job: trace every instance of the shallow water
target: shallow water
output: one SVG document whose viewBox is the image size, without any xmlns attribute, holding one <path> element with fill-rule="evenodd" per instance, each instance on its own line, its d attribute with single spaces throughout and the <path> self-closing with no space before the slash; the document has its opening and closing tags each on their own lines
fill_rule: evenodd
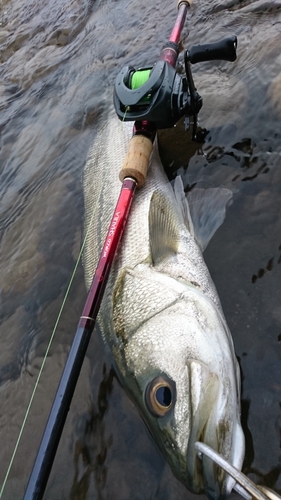
<svg viewBox="0 0 281 500">
<path fill-rule="evenodd" d="M 1 276 L 0 347 L 0 486 L 4 478 L 47 345 L 52 332 L 81 244 L 83 221 L 82 173 L 89 147 L 93 141 L 98 124 L 104 120 L 111 101 L 111 89 L 118 70 L 128 62 L 137 66 L 153 64 L 169 34 L 176 15 L 175 2 L 97 1 L 59 1 L 2 0 L 0 7 L 0 173 L 0 270 Z M 212 62 L 194 68 L 195 83 L 204 101 L 200 125 L 209 130 L 204 144 L 190 144 L 190 133 L 184 133 L 180 126 L 159 136 L 163 160 L 173 176 L 174 169 L 180 169 L 186 185 L 226 186 L 234 190 L 234 199 L 225 221 L 205 252 L 205 258 L 218 290 L 240 362 L 243 375 L 242 416 L 247 442 L 244 472 L 256 481 L 281 491 L 281 415 L 281 327 L 280 283 L 281 271 L 281 207 L 280 202 L 281 166 L 281 5 L 279 1 L 203 1 L 193 4 L 185 31 L 189 45 L 216 40 L 234 32 L 238 37 L 238 58 L 236 63 Z M 46 500 L 127 499 L 183 499 L 193 497 L 173 476 L 134 407 L 117 381 L 97 333 L 92 338 L 45 495 Z M 80 264 L 58 327 L 2 498 L 9 500 L 21 498 L 28 479 L 56 388 L 86 295 L 82 268 Z"/>
</svg>

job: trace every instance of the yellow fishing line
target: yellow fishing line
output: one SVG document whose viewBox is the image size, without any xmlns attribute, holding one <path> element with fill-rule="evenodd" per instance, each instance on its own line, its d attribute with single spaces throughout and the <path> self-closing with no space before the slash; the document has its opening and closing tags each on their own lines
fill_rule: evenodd
<svg viewBox="0 0 281 500">
<path fill-rule="evenodd" d="M 122 122 L 126 121 L 125 120 L 126 115 L 127 111 L 131 108 L 128 106 L 126 106 L 124 115 L 123 116 Z"/>
<path fill-rule="evenodd" d="M 10 472 L 11 468 L 13 464 L 15 456 L 17 452 L 20 441 L 25 427 L 27 419 L 29 415 L 31 406 L 33 402 L 38 385 L 51 347 L 57 327 L 63 311 L 65 304 L 77 270 L 85 245 L 92 222 L 95 214 L 95 210 L 94 210 L 84 238 L 75 266 L 68 285 L 58 316 L 44 356 L 41 367 L 38 374 L 25 415 L 19 433 L 8 467 L 0 492 L 0 498 L 1 500 Z"/>
</svg>

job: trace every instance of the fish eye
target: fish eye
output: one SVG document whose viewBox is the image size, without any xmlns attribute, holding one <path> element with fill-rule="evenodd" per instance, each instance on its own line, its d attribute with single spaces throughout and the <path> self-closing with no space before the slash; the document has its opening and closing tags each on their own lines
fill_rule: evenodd
<svg viewBox="0 0 281 500">
<path fill-rule="evenodd" d="M 149 410 L 153 415 L 160 417 L 165 416 L 170 410 L 174 404 L 176 391 L 175 390 L 175 384 L 172 380 L 165 376 L 161 375 L 152 380 L 148 385 L 146 389 L 145 398 L 146 403 Z"/>
</svg>

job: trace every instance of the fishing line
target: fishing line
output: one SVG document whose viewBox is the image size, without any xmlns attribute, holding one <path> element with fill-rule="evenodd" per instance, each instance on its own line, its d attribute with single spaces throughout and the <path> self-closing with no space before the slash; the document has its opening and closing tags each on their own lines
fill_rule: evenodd
<svg viewBox="0 0 281 500">
<path fill-rule="evenodd" d="M 122 122 L 125 122 L 125 119 L 127 112 L 130 108 L 129 106 L 126 106 L 123 119 L 122 118 Z"/>
<path fill-rule="evenodd" d="M 91 227 L 96 210 L 94 209 L 82 244 L 78 257 L 67 288 L 64 298 L 57 317 L 46 351 L 43 358 L 42 364 L 39 371 L 30 399 L 19 433 L 8 467 L 0 492 L 0 499 L 1 499 L 16 455 L 20 442 L 22 435 L 24 431 L 27 419 L 29 415 L 30 411 L 37 389 L 48 355 L 56 332 L 58 324 L 65 306 L 66 301 L 68 297 L 69 293 L 71 287 L 83 252 L 90 228 Z"/>
</svg>

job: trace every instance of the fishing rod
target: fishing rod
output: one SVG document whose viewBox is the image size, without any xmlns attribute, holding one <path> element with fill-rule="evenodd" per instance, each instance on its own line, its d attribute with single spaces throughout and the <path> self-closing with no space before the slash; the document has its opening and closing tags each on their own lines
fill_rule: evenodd
<svg viewBox="0 0 281 500">
<path fill-rule="evenodd" d="M 125 121 L 134 121 L 133 134 L 119 177 L 122 182 L 121 190 L 100 257 L 76 331 L 44 432 L 23 500 L 42 500 L 70 405 L 99 309 L 114 257 L 125 227 L 136 188 L 141 188 L 144 184 L 157 129 L 172 127 L 184 115 L 187 130 L 190 123 L 189 117 L 193 115 L 193 138 L 196 140 L 197 116 L 202 104 L 202 100 L 195 87 L 191 73 L 190 64 L 217 59 L 232 61 L 236 59 L 237 38 L 233 36 L 212 44 L 194 46 L 184 54 L 185 76 L 181 77 L 175 69 L 180 49 L 179 44 L 182 30 L 186 19 L 187 11 L 190 6 L 190 0 L 178 0 L 178 14 L 169 40 L 162 50 L 158 62 L 152 67 L 136 69 L 131 66 L 124 67 L 117 76 L 114 91 L 114 105 L 118 117 Z"/>
<path fill-rule="evenodd" d="M 73 395 L 92 332 L 94 328 L 97 316 L 111 267 L 117 248 L 124 230 L 136 187 L 140 187 L 144 184 L 157 127 L 155 123 L 144 120 L 135 123 L 134 132 L 125 162 L 121 171 L 120 177 L 123 183 L 117 203 L 109 228 L 97 267 L 86 301 L 59 384 L 30 477 L 22 500 L 42 500 L 47 483 Z M 185 22 L 187 11 L 190 6 L 190 0 L 178 0 L 178 15 L 168 43 L 161 52 L 160 59 L 173 67 L 175 66 L 179 51 L 179 43 L 182 29 Z"/>
<path fill-rule="evenodd" d="M 22 500 L 42 500 L 70 405 L 99 309 L 114 257 L 124 230 L 136 188 L 144 185 L 150 157 L 157 129 L 172 127 L 184 115 L 186 127 L 189 128 L 189 117 L 193 115 L 193 138 L 196 139 L 197 115 L 202 105 L 202 100 L 196 90 L 191 73 L 190 64 L 217 59 L 232 61 L 236 59 L 237 38 L 233 36 L 213 44 L 195 46 L 185 53 L 184 58 L 186 77 L 180 77 L 175 68 L 180 49 L 179 44 L 182 31 L 191 0 L 178 0 L 178 14 L 169 40 L 162 50 L 158 61 L 153 67 L 136 69 L 128 65 L 121 70 L 116 79 L 114 94 L 114 102 L 116 113 L 121 120 L 134 121 L 133 136 L 130 142 L 127 154 L 119 175 L 122 185 L 120 193 L 95 273 L 61 378 L 24 496 Z"/>
</svg>

